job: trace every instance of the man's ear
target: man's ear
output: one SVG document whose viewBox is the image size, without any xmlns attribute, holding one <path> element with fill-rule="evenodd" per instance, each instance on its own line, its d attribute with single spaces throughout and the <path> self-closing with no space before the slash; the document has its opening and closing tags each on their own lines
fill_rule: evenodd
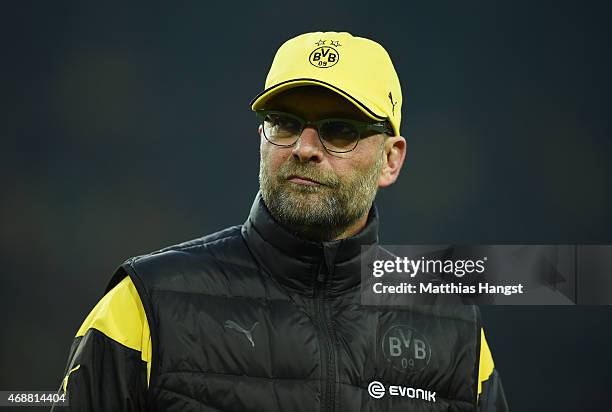
<svg viewBox="0 0 612 412">
<path fill-rule="evenodd" d="M 378 183 L 379 187 L 387 187 L 394 183 L 398 177 L 406 155 L 406 148 L 407 144 L 405 138 L 401 136 L 389 136 L 384 143 L 383 166 Z"/>
</svg>

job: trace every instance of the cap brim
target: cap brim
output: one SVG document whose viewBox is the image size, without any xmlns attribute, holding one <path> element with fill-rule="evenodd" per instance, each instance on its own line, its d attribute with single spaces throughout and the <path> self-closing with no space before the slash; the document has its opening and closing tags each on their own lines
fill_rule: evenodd
<svg viewBox="0 0 612 412">
<path fill-rule="evenodd" d="M 332 84 L 315 79 L 303 78 L 284 81 L 266 89 L 260 93 L 251 101 L 250 105 L 252 110 L 257 110 L 263 108 L 268 100 L 272 97 L 283 91 L 296 87 L 308 85 L 321 86 L 339 94 L 351 102 L 367 116 L 375 120 L 382 121 L 388 117 L 377 113 L 372 104 L 365 97 L 361 96 L 354 92 L 350 93 Z"/>
</svg>

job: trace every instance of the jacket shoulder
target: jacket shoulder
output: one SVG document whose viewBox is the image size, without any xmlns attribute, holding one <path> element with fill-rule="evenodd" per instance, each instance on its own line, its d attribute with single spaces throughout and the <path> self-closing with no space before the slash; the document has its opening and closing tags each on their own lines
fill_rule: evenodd
<svg viewBox="0 0 612 412">
<path fill-rule="evenodd" d="M 213 246 L 219 241 L 231 239 L 237 239 L 241 237 L 240 233 L 242 227 L 241 225 L 237 225 L 197 238 L 176 244 L 165 247 L 156 251 L 151 252 L 147 254 L 134 257 L 128 260 L 134 260 L 134 261 L 173 251 L 185 251 L 185 252 L 199 248 L 205 248 L 208 246 Z"/>
<path fill-rule="evenodd" d="M 111 289 L 125 277 L 129 275 L 138 284 L 146 285 L 150 288 L 167 288 L 177 284 L 179 280 L 196 277 L 201 277 L 223 266 L 223 271 L 255 266 L 241 233 L 242 225 L 230 227 L 208 235 L 169 246 L 146 254 L 132 257 L 123 262 L 112 277 L 107 287 L 107 291 Z"/>
</svg>

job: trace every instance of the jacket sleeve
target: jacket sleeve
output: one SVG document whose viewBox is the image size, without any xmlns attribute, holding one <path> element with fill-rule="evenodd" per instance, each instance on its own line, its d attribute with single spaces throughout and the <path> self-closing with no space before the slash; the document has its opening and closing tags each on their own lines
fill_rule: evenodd
<svg viewBox="0 0 612 412">
<path fill-rule="evenodd" d="M 66 368 L 58 393 L 67 395 L 69 406 L 57 404 L 52 407 L 51 411 L 144 411 L 147 388 L 150 376 L 151 354 L 151 341 L 148 323 L 140 298 L 130 277 L 126 277 L 99 301 L 87 317 L 77 332 L 71 347 Z"/>
<path fill-rule="evenodd" d="M 507 412 L 509 409 L 505 396 L 500 376 L 495 367 L 491 352 L 485 337 L 483 329 L 481 335 L 480 355 L 478 379 L 478 412 Z"/>
</svg>

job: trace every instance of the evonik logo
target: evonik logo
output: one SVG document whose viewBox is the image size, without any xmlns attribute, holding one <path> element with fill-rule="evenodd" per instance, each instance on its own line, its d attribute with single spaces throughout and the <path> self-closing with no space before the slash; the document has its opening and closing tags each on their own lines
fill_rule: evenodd
<svg viewBox="0 0 612 412">
<path fill-rule="evenodd" d="M 372 381 L 368 386 L 368 391 L 371 397 L 378 399 L 382 398 L 388 391 L 388 396 L 401 396 L 413 399 L 419 399 L 436 403 L 435 397 L 437 392 L 428 390 L 398 385 L 389 385 L 388 390 L 385 387 L 380 381 Z"/>
<path fill-rule="evenodd" d="M 371 397 L 378 399 L 382 398 L 384 396 L 385 392 L 385 388 L 383 384 L 377 381 L 372 381 L 368 386 L 368 391 Z"/>
</svg>

